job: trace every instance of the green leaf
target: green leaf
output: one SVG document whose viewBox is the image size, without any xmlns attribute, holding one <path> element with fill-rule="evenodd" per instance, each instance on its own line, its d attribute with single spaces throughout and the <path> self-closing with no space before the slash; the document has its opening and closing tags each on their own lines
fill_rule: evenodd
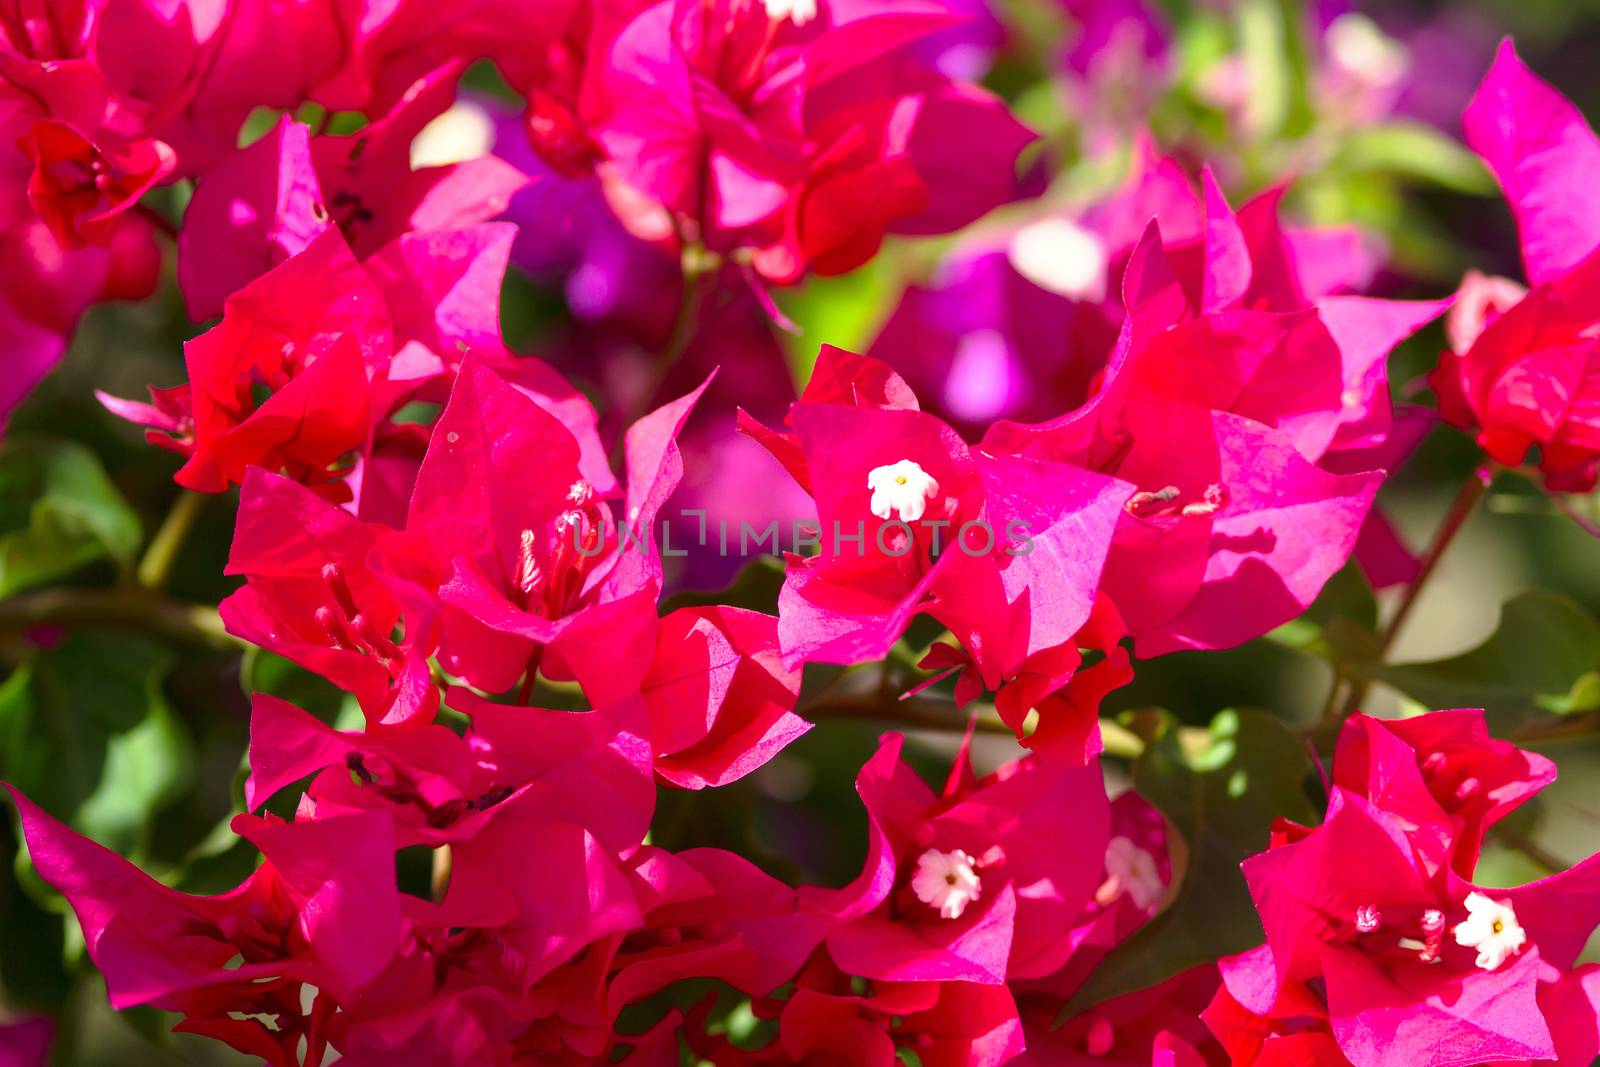
<svg viewBox="0 0 1600 1067">
<path fill-rule="evenodd" d="M 74 634 L 60 645 L 18 668 L 0 688 L 0 775 L 45 809 L 125 855 L 137 851 L 152 815 L 186 788 L 192 777 L 192 741 L 162 696 L 161 685 L 172 662 L 164 647 L 140 638 L 86 631 Z"/>
<path fill-rule="evenodd" d="M 1479 159 L 1453 138 L 1430 126 L 1411 120 L 1396 120 L 1355 130 L 1342 140 L 1339 154 L 1334 164 L 1338 169 L 1360 172 L 1388 172 L 1468 195 L 1492 195 L 1495 189 L 1494 181 Z"/>
<path fill-rule="evenodd" d="M 84 833 L 103 843 L 136 842 L 152 814 L 182 795 L 193 781 L 194 743 L 160 692 L 164 666 L 147 680 L 149 709 L 144 721 L 129 732 L 109 737 L 104 772 L 96 788 L 79 809 L 76 824 Z"/>
<path fill-rule="evenodd" d="M 0 597 L 61 578 L 92 562 L 109 556 L 125 568 L 131 565 L 143 539 L 139 518 L 108 478 L 94 453 L 76 443 L 34 438 L 10 438 L 0 445 L 0 570 Z"/>
<path fill-rule="evenodd" d="M 1330 579 L 1310 608 L 1300 617 L 1275 629 L 1267 636 L 1273 642 L 1336 662 L 1373 659 L 1378 652 L 1379 640 L 1376 634 L 1378 612 L 1376 598 L 1370 585 L 1354 563 L 1349 563 Z"/>
<path fill-rule="evenodd" d="M 1268 846 L 1271 823 L 1280 816 L 1309 823 L 1316 817 L 1303 789 L 1311 768 L 1305 745 L 1278 720 L 1262 712 L 1224 712 L 1216 715 L 1208 731 L 1184 731 L 1169 723 L 1133 768 L 1133 787 L 1164 814 L 1189 848 L 1180 888 L 1168 907 L 1105 957 L 1063 1012 L 1062 1019 L 1103 1001 L 1153 986 L 1189 968 L 1260 944 L 1263 931 L 1238 865 Z"/>
<path fill-rule="evenodd" d="M 1358 666 L 1363 676 L 1390 685 L 1430 708 L 1484 707 L 1498 732 L 1513 728 L 1542 710 L 1581 711 L 1596 687 L 1587 677 L 1600 669 L 1600 623 L 1580 605 L 1551 591 L 1533 591 L 1520 594 L 1504 604 L 1496 631 L 1479 646 L 1455 656 L 1431 661 L 1389 665 L 1368 663 Z"/>
<path fill-rule="evenodd" d="M 1275 0 L 1240 0 L 1235 9 L 1240 47 L 1251 88 L 1246 107 L 1245 125 L 1252 132 L 1262 136 L 1270 136 L 1282 129 L 1289 115 L 1293 74 L 1287 44 L 1283 14 Z"/>
</svg>

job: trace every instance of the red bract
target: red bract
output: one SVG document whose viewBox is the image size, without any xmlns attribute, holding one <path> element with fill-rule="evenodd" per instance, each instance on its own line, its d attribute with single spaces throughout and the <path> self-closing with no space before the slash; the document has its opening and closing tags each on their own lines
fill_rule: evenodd
<svg viewBox="0 0 1600 1067">
<path fill-rule="evenodd" d="M 793 711 L 800 687 L 800 672 L 784 667 L 778 651 L 777 620 L 769 616 L 728 607 L 678 609 L 661 620 L 651 670 L 642 683 L 642 692 L 651 713 L 651 738 L 657 754 L 656 772 L 677 786 L 691 788 L 725 785 L 754 770 L 811 727 Z"/>
<path fill-rule="evenodd" d="M 67 248 L 86 243 L 109 245 L 120 224 L 119 216 L 132 207 L 144 193 L 172 172 L 176 161 L 169 147 L 158 141 L 146 139 L 102 149 L 66 123 L 41 119 L 22 145 L 36 167 L 28 188 L 29 200 L 53 233 Z"/>
<path fill-rule="evenodd" d="M 338 226 L 359 258 L 367 259 L 397 237 L 412 231 L 454 231 L 498 216 L 527 179 L 493 155 L 461 163 L 412 169 L 409 153 L 419 131 L 452 103 L 459 67 L 441 68 L 416 82 L 388 114 L 352 135 L 311 137 L 308 128 L 285 117 L 271 134 L 229 158 L 201 181 L 187 212 L 180 245 L 179 276 L 192 316 L 202 319 L 216 313 L 228 295 L 305 246 L 327 226 Z"/>
<path fill-rule="evenodd" d="M 246 475 L 227 572 L 247 576 L 248 584 L 224 600 L 220 608 L 225 625 L 234 633 L 323 675 L 354 695 L 372 721 L 392 725 L 414 720 L 427 723 L 437 709 L 439 696 L 427 661 L 438 646 L 438 614 L 425 557 L 417 543 L 381 526 L 365 523 L 300 485 L 255 467 Z"/>
<path fill-rule="evenodd" d="M 442 656 L 449 668 L 485 690 L 502 691 L 536 668 L 552 678 L 579 681 L 593 703 L 606 703 L 638 691 L 654 647 L 661 574 L 655 532 L 657 513 L 682 476 L 674 439 L 698 394 L 671 403 L 627 431 L 625 520 L 619 525 L 584 475 L 581 446 L 564 425 L 527 396 L 483 367 L 464 369 L 437 426 L 417 478 L 406 529 L 424 539 L 447 579 L 440 590 L 445 607 Z"/>
<path fill-rule="evenodd" d="M 1477 432 L 1477 441 L 1494 460 L 1509 466 L 1520 465 L 1534 448 L 1547 485 L 1553 490 L 1581 492 L 1594 488 L 1600 450 L 1600 351 L 1593 333 L 1600 311 L 1595 299 L 1600 220 L 1589 186 L 1600 152 L 1600 141 L 1575 107 L 1523 65 L 1508 38 L 1463 118 L 1468 141 L 1498 178 L 1517 221 L 1530 291 L 1524 297 L 1515 282 L 1494 279 L 1493 290 L 1469 274 L 1459 297 L 1473 309 L 1450 338 L 1452 344 L 1431 379 L 1446 417 Z"/>
<path fill-rule="evenodd" d="M 1007 978 L 1041 977 L 1058 969 L 1073 950 L 1069 934 L 1102 879 L 1109 814 L 1098 767 L 1064 768 L 1033 756 L 1007 765 L 983 780 L 975 780 L 963 748 L 939 797 L 900 759 L 901 738 L 889 734 L 856 781 L 869 818 L 869 855 L 863 872 L 850 887 L 814 897 L 840 920 L 826 940 L 830 956 L 845 972 L 880 981 L 1004 983 Z"/>
<path fill-rule="evenodd" d="M 1416 827 L 1433 827 L 1449 845 L 1452 868 L 1463 877 L 1472 876 L 1486 829 L 1555 779 L 1555 766 L 1547 759 L 1490 736 L 1481 710 L 1439 711 L 1409 719 L 1382 721 L 1358 714 L 1345 722 L 1334 760 L 1334 783 L 1404 818 Z"/>
<path fill-rule="evenodd" d="M 1344 1057 L 1359 1067 L 1400 1062 L 1459 1063 L 1464 1055 L 1477 1060 L 1548 1059 L 1557 1056 L 1552 1031 L 1539 1007 L 1550 996 L 1544 988 L 1568 970 L 1599 920 L 1600 856 L 1541 881 L 1513 889 L 1479 888 L 1451 868 L 1471 865 L 1485 823 L 1549 780 L 1548 768 L 1483 734 L 1481 713 L 1443 712 L 1385 728 L 1364 719 L 1350 725 L 1333 773 L 1367 795 L 1335 785 L 1324 825 L 1283 835 L 1271 850 L 1245 862 L 1244 872 L 1267 933 L 1266 946 L 1221 962 L 1227 991 L 1209 1011 L 1238 1061 L 1290 1053 L 1276 1042 L 1307 1032 L 1330 1036 Z"/>
<path fill-rule="evenodd" d="M 151 1005 L 186 1015 L 178 1028 L 215 1037 L 277 1066 L 318 1062 L 326 1045 L 324 1029 L 332 1004 L 320 996 L 305 1010 L 301 990 L 311 986 L 338 1000 L 350 1000 L 376 977 L 401 945 L 401 908 L 393 882 L 393 838 L 386 817 L 368 815 L 292 824 L 240 814 L 233 828 L 261 848 L 268 861 L 237 889 L 219 897 L 192 897 L 161 886 L 112 853 L 76 835 L 12 790 L 35 866 L 69 900 L 83 928 L 90 956 L 105 976 L 113 1006 Z M 303 1038 L 310 1043 L 303 1062 L 296 1046 Z"/>
<path fill-rule="evenodd" d="M 1084 406 L 1048 423 L 1029 425 L 1000 422 L 985 437 L 985 447 L 1043 460 L 1076 463 L 1140 487 L 1128 500 L 1107 562 L 1104 586 L 1144 654 L 1238 645 L 1299 614 L 1350 556 L 1383 472 L 1335 475 L 1317 465 L 1351 417 L 1343 398 L 1350 389 L 1339 344 L 1316 311 L 1263 312 L 1239 310 L 1195 313 L 1153 226 L 1132 255 L 1124 282 L 1127 317 L 1101 386 Z M 1356 321 L 1340 323 L 1353 342 L 1344 346 L 1378 362 L 1396 337 L 1439 308 L 1376 311 L 1383 329 Z"/>
<path fill-rule="evenodd" d="M 1018 684 L 1027 696 L 1016 705 L 1015 729 L 1028 709 L 1067 683 L 1079 661 L 1079 635 L 1089 621 L 1104 555 L 1130 486 L 1069 464 L 1045 462 L 969 447 L 949 426 L 919 410 L 905 383 L 879 362 L 825 347 L 808 386 L 788 415 L 789 432 L 778 434 L 742 416 L 740 425 L 773 453 L 816 501 L 818 556 L 791 556 L 779 606 L 779 638 L 786 662 L 817 661 L 851 663 L 882 658 L 917 614 L 926 613 L 952 630 L 975 673 L 961 697 L 970 700 L 979 680 L 986 689 Z M 1077 719 L 1072 757 L 1080 762 L 1093 753 L 1092 728 Z M 1080 642 L 1104 649 L 1115 645 L 1117 635 Z"/>
<path fill-rule="evenodd" d="M 775 282 L 791 282 L 808 270 L 836 274 L 859 265 L 876 251 L 886 232 L 946 232 L 966 224 L 1013 195 L 1016 156 L 1032 137 L 996 99 L 970 85 L 952 83 L 898 50 L 952 22 L 952 13 L 938 3 L 823 3 L 793 9 L 757 0 L 663 0 L 644 8 L 622 27 L 596 26 L 615 35 L 591 45 L 592 63 L 579 106 L 591 141 L 607 153 L 601 172 L 614 184 L 619 212 L 635 229 L 658 238 L 666 225 L 718 252 L 754 249 L 756 270 Z M 940 132 L 954 125 L 965 131 L 959 148 L 948 143 Z"/>
<path fill-rule="evenodd" d="M 165 391 L 154 406 L 102 398 L 115 412 L 151 428 L 149 439 L 188 458 L 176 477 L 181 485 L 203 492 L 219 492 L 243 480 L 247 467 L 258 465 L 312 485 L 327 485 L 330 495 L 342 495 L 331 465 L 366 441 L 372 424 L 371 398 L 375 383 L 384 378 L 392 351 L 392 329 L 383 299 L 336 230 L 323 232 L 301 252 L 228 298 L 221 324 L 184 346 L 189 379 L 187 392 Z"/>
</svg>

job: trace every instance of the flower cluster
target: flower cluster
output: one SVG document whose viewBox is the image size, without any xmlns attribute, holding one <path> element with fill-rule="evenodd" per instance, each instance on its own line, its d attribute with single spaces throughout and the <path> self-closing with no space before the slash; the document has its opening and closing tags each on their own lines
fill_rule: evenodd
<svg viewBox="0 0 1600 1067">
<path fill-rule="evenodd" d="M 115 1009 L 148 1006 L 271 1067 L 587 1064 L 1356 1064 L 1588 1063 L 1600 1050 L 1600 969 L 1578 960 L 1600 917 L 1600 855 L 1517 889 L 1475 883 L 1485 842 L 1556 774 L 1552 762 L 1492 736 L 1483 711 L 1450 710 L 1385 720 L 1356 713 L 1436 556 L 1415 559 L 1374 502 L 1432 417 L 1389 373 L 1390 353 L 1441 318 L 1450 348 L 1430 378 L 1443 418 L 1476 434 L 1485 470 L 1535 463 L 1551 493 L 1592 490 L 1600 450 L 1600 209 L 1584 187 L 1600 138 L 1505 45 L 1466 113 L 1466 134 L 1512 202 L 1530 285 L 1472 273 L 1452 301 L 1370 296 L 1377 252 L 1357 230 L 1294 222 L 1287 180 L 1232 204 L 1217 172 L 1138 137 L 1128 177 L 1070 212 L 1043 190 L 1051 151 L 972 70 L 1001 25 L 953 0 L 300 0 L 0 2 L 8 169 L 0 305 L 16 348 L 5 413 L 53 366 L 89 305 L 153 292 L 170 237 L 182 307 L 200 330 L 182 344 L 183 381 L 99 402 L 171 454 L 182 490 L 235 502 L 216 640 L 260 649 L 349 698 L 341 719 L 254 691 L 242 805 L 228 826 L 261 857 L 237 888 L 202 896 L 166 885 L 10 785 L 32 867 L 70 906 Z M 1260 916 L 1241 947 L 1183 928 L 1172 966 L 1128 971 L 1218 874 L 1217 847 L 1150 783 L 1165 774 L 1228 806 L 1259 788 L 1239 739 L 1106 704 L 1169 655 L 1237 649 L 1304 619 L 1338 573 L 1409 591 L 1389 633 L 1324 634 L 1344 693 L 1276 769 L 1300 802 L 1316 792 L 1317 744 L 1332 754 L 1321 824 L 1252 825 L 1224 870 Z M 669 819 L 706 792 L 775 779 L 829 716 L 947 729 L 959 746 L 885 732 L 853 778 L 866 844 L 858 875 L 829 879 L 782 854 L 792 842 L 686 846 Z M 805 387 L 790 391 L 777 343 L 795 287 L 881 262 L 886 239 L 963 232 L 857 353 L 806 338 Z M 807 525 L 763 603 L 740 592 L 683 596 L 683 514 L 715 514 L 716 477 L 730 480 L 751 527 L 798 515 Z M 1115 83 L 1117 54 L 1157 68 L 1168 50 L 1159 14 L 1130 2 L 1080 14 L 1085 36 L 1063 61 L 1078 94 Z M 502 320 L 503 294 L 541 272 L 564 279 L 578 341 L 523 355 Z M 1382 95 L 1346 23 L 1323 72 Z"/>
</svg>

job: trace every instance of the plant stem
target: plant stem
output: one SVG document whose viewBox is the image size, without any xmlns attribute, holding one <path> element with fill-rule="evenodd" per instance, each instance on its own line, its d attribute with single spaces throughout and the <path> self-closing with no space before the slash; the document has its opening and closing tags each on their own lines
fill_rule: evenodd
<svg viewBox="0 0 1600 1067">
<path fill-rule="evenodd" d="M 619 428 L 611 459 L 614 467 L 623 460 L 627 428 L 652 410 L 652 405 L 671 373 L 688 349 L 697 333 L 704 304 L 719 265 L 711 255 L 697 245 L 685 245 L 681 259 L 682 287 L 679 302 L 668 337 L 656 357 L 631 415 Z"/>
<path fill-rule="evenodd" d="M 167 584 L 178 557 L 206 504 L 208 496 L 184 488 L 176 499 L 147 548 L 137 567 L 136 576 L 139 585 L 148 590 L 160 590 Z"/>
<path fill-rule="evenodd" d="M 1405 589 L 1395 612 L 1381 634 L 1376 659 L 1381 663 L 1387 656 L 1414 610 L 1424 589 L 1445 553 L 1463 527 L 1486 490 L 1492 477 L 1488 471 L 1476 470 L 1469 478 L 1456 495 L 1433 537 L 1421 561 L 1418 572 Z M 1337 721 L 1342 721 L 1359 708 L 1370 690 L 1372 681 L 1365 680 L 1352 688 L 1339 713 Z"/>
<path fill-rule="evenodd" d="M 19 594 L 0 602 L 0 630 L 22 630 L 43 625 L 100 626 L 145 631 L 168 641 L 226 652 L 237 652 L 246 645 L 226 632 L 216 608 L 172 600 L 142 589 L 92 589 L 60 587 Z"/>
<path fill-rule="evenodd" d="M 1015 732 L 1000 719 L 990 704 L 975 705 L 970 716 L 943 702 L 914 698 L 902 700 L 885 699 L 874 692 L 856 696 L 845 695 L 820 701 L 812 707 L 801 708 L 801 713 L 813 719 L 850 719 L 901 725 L 909 728 L 965 732 L 970 717 L 975 717 L 977 732 L 1015 737 Z M 1138 736 L 1113 721 L 1102 719 L 1099 723 L 1106 756 L 1135 759 L 1143 752 L 1144 743 Z"/>
</svg>

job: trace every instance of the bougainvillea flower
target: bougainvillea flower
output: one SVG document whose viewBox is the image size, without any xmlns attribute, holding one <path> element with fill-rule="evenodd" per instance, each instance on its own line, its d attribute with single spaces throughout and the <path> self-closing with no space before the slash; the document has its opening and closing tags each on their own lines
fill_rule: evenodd
<svg viewBox="0 0 1600 1067">
<path fill-rule="evenodd" d="M 1472 876 L 1486 829 L 1555 779 L 1555 766 L 1546 758 L 1490 736 L 1481 709 L 1443 710 L 1401 720 L 1379 720 L 1363 715 L 1352 716 L 1342 729 L 1333 765 L 1333 783 L 1366 798 L 1378 808 L 1399 816 L 1416 827 L 1439 826 L 1450 848 L 1452 868 L 1463 877 Z"/>
<path fill-rule="evenodd" d="M 82 926 L 89 955 L 104 976 L 114 1008 L 146 1004 L 188 1015 L 181 1028 L 214 1036 L 280 1066 L 298 1062 L 295 1044 L 304 1037 L 321 1047 L 317 1007 L 307 1017 L 301 1005 L 301 984 L 315 986 L 342 1000 L 351 998 L 378 975 L 400 946 L 402 923 L 393 865 L 394 839 L 385 816 L 365 815 L 295 823 L 246 815 L 235 816 L 234 830 L 262 849 L 266 861 L 237 889 L 217 897 L 191 897 L 160 885 L 114 854 L 64 827 L 12 790 L 34 866 L 71 904 Z"/>
<path fill-rule="evenodd" d="M 68 124 L 48 119 L 37 122 L 21 146 L 36 167 L 28 187 L 29 200 L 56 237 L 68 248 L 84 243 L 108 245 L 120 224 L 120 216 L 134 206 L 142 195 L 173 172 L 176 161 L 171 149 L 152 138 L 101 147 Z"/>
<path fill-rule="evenodd" d="M 767 996 L 791 980 L 822 939 L 831 917 L 801 900 L 796 890 L 774 879 L 737 855 L 718 849 L 692 849 L 675 855 L 649 846 L 631 857 L 629 867 L 645 912 L 640 927 L 620 940 L 610 963 L 614 973 L 607 992 L 612 1015 L 677 981 L 689 978 L 716 978 L 752 996 Z"/>
<path fill-rule="evenodd" d="M 285 117 L 265 136 L 221 161 L 200 180 L 187 208 L 179 239 L 178 279 L 192 318 L 202 320 L 220 312 L 228 295 L 305 249 L 315 236 L 331 225 L 311 160 L 309 127 Z"/>
<path fill-rule="evenodd" d="M 638 691 L 654 649 L 661 573 L 654 534 L 656 514 L 681 477 L 683 467 L 674 440 L 698 393 L 674 402 L 637 423 L 627 434 L 626 527 L 619 526 L 582 473 L 580 446 L 566 427 L 530 398 L 484 366 L 463 368 L 419 471 L 406 530 L 424 539 L 449 577 L 440 592 L 446 606 L 442 654 L 452 670 L 487 691 L 504 691 L 535 668 L 554 678 L 579 681 L 594 704 L 606 704 Z"/>
<path fill-rule="evenodd" d="M 859 981 L 819 956 L 796 979 L 796 989 L 781 1008 L 779 1045 L 788 1062 L 823 1062 L 862 1067 L 885 1067 L 903 1061 L 896 1050 L 905 1048 L 924 1062 L 990 1067 L 1013 1061 L 1023 1047 L 1023 1032 L 1011 994 L 1005 987 L 967 982 L 868 982 L 864 991 Z"/>
<path fill-rule="evenodd" d="M 1103 585 L 1136 640 L 1140 655 L 1236 645 L 1300 614 L 1350 555 L 1382 476 L 1380 471 L 1336 476 L 1322 469 L 1300 449 L 1326 449 L 1343 417 L 1341 357 L 1327 330 L 1306 313 L 1232 312 L 1196 317 L 1152 225 L 1130 260 L 1123 287 L 1128 314 L 1102 388 L 1084 406 L 1043 424 L 996 423 L 984 440 L 987 447 L 1044 460 L 1072 462 L 1134 484 L 1109 557 Z M 1210 356 L 1204 366 L 1193 359 L 1196 349 Z M 1286 393 L 1283 385 L 1293 379 L 1302 387 Z"/>
<path fill-rule="evenodd" d="M 567 712 L 499 705 L 457 689 L 449 701 L 473 719 L 469 740 L 431 722 L 405 731 L 353 732 L 336 730 L 286 702 L 258 693 L 251 714 L 251 774 L 245 785 L 247 806 L 256 807 L 289 784 L 317 774 L 305 792 L 320 813 L 388 810 L 401 846 L 419 843 L 437 846 L 471 835 L 484 820 L 481 815 L 514 796 L 534 792 L 550 817 L 582 824 L 608 849 L 620 855 L 636 848 L 648 829 L 654 802 L 645 710 L 637 697 L 593 712 Z M 607 805 L 595 806 L 588 799 L 601 792 L 609 798 Z"/>
<path fill-rule="evenodd" d="M 1451 345 L 1431 379 L 1447 419 L 1477 431 L 1478 442 L 1495 461 L 1515 467 L 1536 447 L 1548 487 L 1558 491 L 1586 491 L 1594 486 L 1600 445 L 1600 352 L 1593 334 L 1600 310 L 1594 298 L 1600 231 L 1600 213 L 1588 191 L 1589 177 L 1600 158 L 1600 140 L 1571 102 L 1525 68 L 1508 38 L 1463 116 L 1467 141 L 1496 175 L 1517 221 L 1524 265 L 1531 288 L 1523 297 L 1516 282 L 1471 275 L 1462 284 L 1463 314 L 1452 323 Z"/>
<path fill-rule="evenodd" d="M 1068 768 L 1032 756 L 1006 765 L 984 780 L 974 780 L 964 747 L 939 797 L 900 759 L 901 737 L 888 735 L 856 779 L 869 818 L 870 846 L 865 869 L 852 885 L 837 891 L 813 891 L 818 903 L 838 916 L 840 924 L 826 938 L 831 958 L 846 972 L 875 980 L 1001 983 L 1009 977 L 1038 977 L 1056 970 L 1072 951 L 1068 934 L 1101 881 L 1110 815 L 1098 766 Z"/>
<path fill-rule="evenodd" d="M 1210 1061 L 1195 1049 L 1197 1045 L 1213 1052 L 1216 1043 L 1198 1015 L 1220 987 L 1216 966 L 1208 964 L 1190 969 L 1152 987 L 1105 1001 L 1058 1023 L 1062 1000 L 1018 994 L 1028 1051 L 1015 1062 L 1020 1065 L 1071 1065 L 1078 1067 L 1099 1063 L 1149 1063 L 1174 1067 L 1200 1067 Z"/>
<path fill-rule="evenodd" d="M 203 492 L 219 492 L 243 480 L 247 468 L 256 464 L 316 486 L 338 478 L 329 466 L 368 440 L 373 382 L 384 378 L 392 350 L 392 330 L 384 300 L 336 230 L 325 230 L 300 252 L 228 298 L 221 324 L 185 344 L 188 392 L 165 391 L 153 406 L 111 400 L 111 409 L 153 429 L 174 434 L 173 448 L 188 459 L 175 477 L 181 485 Z M 341 496 L 338 485 L 329 485 L 328 492 Z"/>
<path fill-rule="evenodd" d="M 428 662 L 439 640 L 438 607 L 431 594 L 428 568 L 417 563 L 420 552 L 415 543 L 381 526 L 366 523 L 295 482 L 253 467 L 246 475 L 227 572 L 245 575 L 248 583 L 222 602 L 220 609 L 228 630 L 326 677 L 354 695 L 372 721 L 389 724 L 430 721 L 440 697 Z"/>
<path fill-rule="evenodd" d="M 1079 661 L 1075 640 L 1090 618 L 1103 555 L 1130 487 L 1068 464 L 1047 462 L 969 447 L 947 424 L 917 409 L 909 387 L 882 363 L 824 346 L 810 384 L 787 416 L 788 431 L 780 434 L 742 417 L 740 426 L 771 450 L 817 503 L 819 554 L 808 559 L 791 555 L 779 605 L 779 638 L 786 661 L 860 662 L 882 657 L 916 615 L 924 612 L 953 630 L 985 687 L 995 689 L 1057 661 L 1054 685 L 1030 686 L 1030 706 L 1066 681 Z"/>
<path fill-rule="evenodd" d="M 1252 1013 L 1271 1014 L 1275 1001 L 1296 983 L 1320 982 L 1331 1030 L 1345 1056 L 1358 1067 L 1399 1062 L 1458 1064 L 1465 1048 L 1475 1060 L 1549 1059 L 1555 1055 L 1551 1032 L 1536 1003 L 1541 968 L 1569 969 L 1600 918 L 1600 856 L 1544 880 L 1514 889 L 1475 888 L 1447 868 L 1444 848 L 1432 835 L 1411 833 L 1406 820 L 1374 806 L 1369 800 L 1335 787 L 1327 821 L 1316 831 L 1246 861 L 1243 868 L 1268 936 L 1265 948 L 1223 961 L 1223 974 L 1233 998 Z"/>
<path fill-rule="evenodd" d="M 1060 1005 L 1073 995 L 1100 962 L 1112 950 L 1157 913 L 1170 893 L 1173 871 L 1165 820 L 1154 807 L 1130 790 L 1117 796 L 1110 804 L 1110 827 L 1101 881 L 1066 938 L 1066 963 L 1046 976 L 1012 983 L 1023 1003 L 1036 1004 L 1047 1001 L 1054 1005 L 1054 1014 L 1059 1014 Z"/>
<path fill-rule="evenodd" d="M 777 619 L 734 607 L 681 608 L 662 618 L 651 668 L 641 687 L 651 714 L 650 740 L 657 754 L 656 771 L 665 779 L 680 787 L 697 788 L 725 785 L 756 769 L 811 727 L 793 711 L 800 687 L 800 671 L 784 667 L 778 650 Z"/>
<path fill-rule="evenodd" d="M 468 161 L 411 169 L 411 144 L 425 125 L 449 107 L 459 70 L 443 69 L 416 82 L 391 112 L 354 134 L 312 136 L 308 127 L 285 116 L 270 134 L 226 159 L 200 181 L 186 214 L 180 242 L 179 277 L 192 318 L 203 319 L 220 311 L 226 297 L 287 257 L 299 253 L 323 228 L 338 226 L 358 258 L 367 259 L 397 237 L 412 231 L 455 231 L 487 221 L 502 213 L 528 179 L 498 157 L 486 155 Z"/>
<path fill-rule="evenodd" d="M 756 248 L 756 270 L 779 282 L 793 281 L 808 269 L 831 274 L 851 269 L 873 255 L 886 232 L 946 232 L 964 225 L 1014 194 L 1016 156 L 1032 137 L 994 98 L 972 86 L 950 82 L 897 49 L 952 23 L 952 14 L 938 3 L 822 3 L 803 7 L 721 0 L 710 13 L 688 0 L 663 0 L 642 9 L 607 42 L 588 80 L 580 109 L 590 135 L 609 157 L 602 169 L 626 194 L 614 198 L 619 204 L 644 199 L 646 211 L 622 211 L 640 229 L 664 210 L 713 251 Z M 963 132 L 955 143 L 944 134 L 952 128 Z"/>
</svg>

